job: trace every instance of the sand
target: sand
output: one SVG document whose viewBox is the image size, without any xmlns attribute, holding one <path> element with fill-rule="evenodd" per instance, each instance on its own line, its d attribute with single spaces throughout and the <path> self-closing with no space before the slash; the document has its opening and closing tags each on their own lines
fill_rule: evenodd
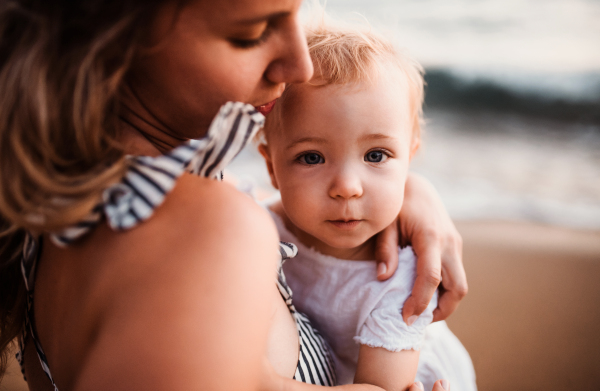
<svg viewBox="0 0 600 391">
<path fill-rule="evenodd" d="M 464 239 L 464 262 L 471 291 L 448 321 L 451 328 L 470 352 L 476 369 L 479 389 L 483 391 L 556 390 L 600 390 L 600 232 L 580 231 L 523 223 L 493 222 L 465 222 L 456 224 Z"/>
<path fill-rule="evenodd" d="M 470 221 L 456 224 L 464 239 L 464 261 L 471 291 L 447 323 L 470 352 L 476 369 L 479 389 L 483 391 L 586 390 L 600 390 L 600 231 L 582 231 L 518 222 L 482 222 Z M 26 390 L 15 362 L 0 386 L 1 391 Z"/>
</svg>

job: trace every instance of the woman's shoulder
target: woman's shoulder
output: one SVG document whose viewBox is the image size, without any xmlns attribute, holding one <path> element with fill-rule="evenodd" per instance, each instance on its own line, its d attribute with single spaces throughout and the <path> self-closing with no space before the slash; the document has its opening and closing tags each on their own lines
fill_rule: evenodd
<svg viewBox="0 0 600 391">
<path fill-rule="evenodd" d="M 231 184 L 186 174 L 178 180 L 176 185 L 166 198 L 164 204 L 156 209 L 156 224 L 176 222 L 176 227 L 187 226 L 205 231 L 213 231 L 215 227 L 225 224 L 230 228 L 223 234 L 228 235 L 253 227 L 259 231 L 269 230 L 271 234 L 276 232 L 274 222 L 266 210 L 258 205 L 252 198 L 237 190 Z M 252 235 L 251 231 L 245 233 Z"/>
<path fill-rule="evenodd" d="M 76 267 L 88 282 L 81 290 L 86 297 L 93 298 L 91 304 L 96 308 L 112 309 L 124 306 L 136 306 L 140 296 L 153 297 L 156 291 L 167 292 L 175 297 L 191 296 L 198 300 L 206 296 L 206 288 L 210 286 L 210 293 L 218 295 L 227 290 L 233 292 L 243 291 L 245 282 L 239 280 L 251 275 L 257 285 L 274 284 L 278 258 L 278 238 L 276 228 L 268 213 L 251 199 L 228 184 L 186 174 L 177 180 L 176 185 L 149 219 L 130 229 L 116 232 L 106 224 L 99 225 L 89 236 L 64 250 L 56 248 L 48 254 L 55 261 L 61 262 L 66 272 Z M 89 260 L 81 265 L 80 259 Z"/>
<path fill-rule="evenodd" d="M 94 303 L 101 309 L 96 351 L 90 351 L 90 366 L 102 365 L 104 373 L 117 373 L 127 367 L 127 375 L 146 381 L 167 371 L 193 374 L 202 366 L 217 371 L 226 363 L 214 357 L 225 357 L 241 365 L 248 358 L 235 352 L 255 334 L 258 342 L 248 351 L 254 355 L 264 347 L 265 331 L 271 308 L 270 296 L 273 290 L 278 253 L 276 230 L 268 214 L 250 198 L 224 183 L 184 174 L 151 218 L 132 229 L 122 232 L 113 232 L 106 226 L 99 228 L 89 240 L 95 249 L 100 251 L 101 272 L 100 283 L 96 286 Z M 177 352 L 173 354 L 139 354 L 149 348 L 157 352 Z M 87 381 L 102 381 L 93 373 Z M 127 344 L 129 352 L 122 352 L 121 346 Z M 104 361 L 115 355 L 121 358 Z M 143 363 L 143 366 L 131 364 L 135 362 Z"/>
<path fill-rule="evenodd" d="M 228 184 L 210 179 L 184 174 L 165 198 L 164 202 L 156 208 L 152 216 L 132 229 L 119 232 L 107 231 L 106 239 L 113 247 L 118 248 L 123 262 L 131 261 L 142 262 L 144 267 L 149 267 L 154 262 L 163 263 L 165 258 L 172 264 L 182 264 L 187 259 L 191 262 L 201 262 L 212 254 L 220 253 L 224 261 L 232 261 L 228 254 L 232 252 L 242 254 L 247 247 L 258 253 L 267 253 L 271 246 L 275 255 L 277 248 L 277 231 L 269 214 L 249 197 Z M 143 258 L 139 257 L 140 252 L 146 253 Z"/>
</svg>

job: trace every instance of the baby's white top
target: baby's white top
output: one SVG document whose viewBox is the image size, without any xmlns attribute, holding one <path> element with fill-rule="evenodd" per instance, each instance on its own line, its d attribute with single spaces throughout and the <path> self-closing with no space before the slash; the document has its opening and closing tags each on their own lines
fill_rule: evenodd
<svg viewBox="0 0 600 391">
<path fill-rule="evenodd" d="M 397 351 L 421 348 L 427 327 L 433 319 L 433 312 L 437 305 L 437 292 L 428 307 L 410 327 L 402 319 L 402 306 L 411 293 L 416 276 L 416 258 L 411 246 L 400 250 L 398 268 L 395 274 L 386 281 L 381 282 L 376 279 L 376 262 L 344 260 L 324 255 L 303 245 L 293 234 L 288 231 L 280 217 L 271 211 L 282 240 L 296 244 L 299 249 L 298 255 L 284 264 L 284 272 L 289 285 L 293 292 L 293 299 L 297 309 L 307 315 L 330 344 L 335 354 L 338 383 L 343 384 L 352 383 L 358 358 L 360 344 L 376 347 L 382 347 L 390 351 Z"/>
</svg>

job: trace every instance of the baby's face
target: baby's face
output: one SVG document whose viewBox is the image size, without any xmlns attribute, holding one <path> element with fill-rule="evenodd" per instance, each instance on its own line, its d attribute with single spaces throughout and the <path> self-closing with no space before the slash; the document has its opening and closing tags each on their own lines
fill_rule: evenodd
<svg viewBox="0 0 600 391">
<path fill-rule="evenodd" d="M 394 221 L 401 209 L 410 158 L 419 141 L 412 139 L 409 116 L 407 91 L 398 81 L 379 80 L 375 85 L 313 87 L 305 85 L 296 87 L 282 109 L 283 127 L 269 134 L 269 145 L 265 153 L 273 185 L 280 190 L 284 210 L 304 245 L 312 246 L 323 253 L 338 256 L 345 250 L 358 248 Z"/>
</svg>

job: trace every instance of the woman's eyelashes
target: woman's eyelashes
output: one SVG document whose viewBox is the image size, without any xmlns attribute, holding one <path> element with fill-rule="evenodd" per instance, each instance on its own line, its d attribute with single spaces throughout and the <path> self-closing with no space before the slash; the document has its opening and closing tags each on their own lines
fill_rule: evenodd
<svg viewBox="0 0 600 391">
<path fill-rule="evenodd" d="M 259 37 L 254 39 L 233 38 L 229 38 L 230 43 L 237 48 L 244 49 L 248 49 L 259 46 L 267 40 L 272 30 L 271 26 L 267 26 Z"/>
<path fill-rule="evenodd" d="M 388 152 L 384 150 L 371 150 L 365 154 L 364 159 L 366 162 L 373 163 L 379 163 L 383 162 L 389 158 L 390 156 L 389 152 Z"/>
<path fill-rule="evenodd" d="M 296 159 L 299 163 L 307 165 L 313 165 L 320 164 L 324 163 L 324 159 L 319 153 L 315 152 L 305 152 L 297 157 Z"/>
</svg>

